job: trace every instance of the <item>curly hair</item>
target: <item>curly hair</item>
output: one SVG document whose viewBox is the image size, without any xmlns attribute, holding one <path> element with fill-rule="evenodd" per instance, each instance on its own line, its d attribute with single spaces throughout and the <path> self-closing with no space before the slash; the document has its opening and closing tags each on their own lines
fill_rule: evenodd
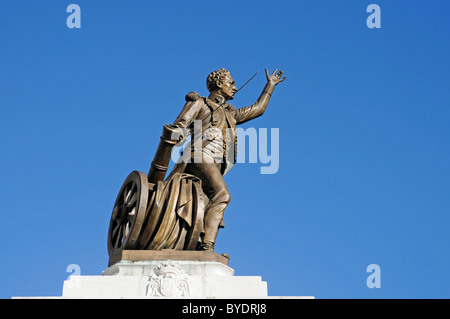
<svg viewBox="0 0 450 319">
<path fill-rule="evenodd" d="M 227 70 L 223 68 L 219 70 L 214 71 L 208 75 L 207 80 L 206 82 L 208 91 L 211 92 L 215 90 L 220 88 L 224 81 L 227 75 L 231 76 L 230 72 Z"/>
</svg>

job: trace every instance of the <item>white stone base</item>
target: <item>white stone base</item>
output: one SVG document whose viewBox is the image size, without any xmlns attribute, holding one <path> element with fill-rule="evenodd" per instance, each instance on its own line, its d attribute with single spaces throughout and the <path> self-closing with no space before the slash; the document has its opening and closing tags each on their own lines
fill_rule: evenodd
<svg viewBox="0 0 450 319">
<path fill-rule="evenodd" d="M 81 299 L 131 299 L 144 298 L 151 299 L 206 299 L 310 299 L 315 297 L 284 297 L 268 296 L 267 283 L 258 276 L 234 276 L 234 270 L 228 266 L 229 259 L 214 252 L 161 250 L 162 251 L 124 250 L 110 257 L 109 266 L 100 276 L 72 276 L 64 282 L 62 296 L 56 297 L 12 297 L 16 299 L 56 298 Z"/>
<path fill-rule="evenodd" d="M 104 270 L 103 276 L 71 276 L 69 280 L 64 282 L 62 298 L 69 298 L 180 298 L 267 298 L 267 283 L 261 280 L 260 276 L 234 276 L 234 270 L 220 262 L 214 261 L 129 261 L 123 260 Z"/>
</svg>

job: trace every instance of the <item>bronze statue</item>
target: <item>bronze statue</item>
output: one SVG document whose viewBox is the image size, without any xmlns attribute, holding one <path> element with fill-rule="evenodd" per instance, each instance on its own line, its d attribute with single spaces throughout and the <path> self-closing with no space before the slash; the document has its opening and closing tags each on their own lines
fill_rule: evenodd
<svg viewBox="0 0 450 319">
<path fill-rule="evenodd" d="M 276 85 L 284 80 L 283 72 L 275 70 L 271 76 L 266 69 L 267 83 L 257 101 L 252 106 L 237 108 L 226 102 L 233 99 L 238 90 L 230 73 L 223 68 L 211 73 L 207 78 L 207 87 L 210 93 L 208 99 L 192 91 L 186 97 L 186 104 L 173 124 L 164 126 L 160 144 L 157 150 L 148 175 L 135 171 L 130 174 L 123 185 L 116 200 L 111 218 L 108 236 L 108 250 L 110 255 L 122 249 L 138 249 L 157 250 L 164 249 L 213 251 L 219 228 L 224 226 L 223 218 L 225 209 L 230 201 L 230 194 L 223 178 L 236 161 L 236 145 L 237 139 L 236 126 L 258 117 L 264 113 Z M 173 147 L 187 139 L 190 134 L 191 139 L 190 143 L 168 177 L 164 180 L 171 157 Z"/>
</svg>

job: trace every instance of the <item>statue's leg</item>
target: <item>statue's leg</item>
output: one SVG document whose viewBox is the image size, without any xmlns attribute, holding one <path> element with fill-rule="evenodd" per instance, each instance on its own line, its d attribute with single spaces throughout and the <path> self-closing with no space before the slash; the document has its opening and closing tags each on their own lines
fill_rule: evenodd
<svg viewBox="0 0 450 319">
<path fill-rule="evenodd" d="M 189 163 L 186 168 L 186 172 L 194 175 L 200 178 L 202 182 L 202 187 L 205 194 L 209 199 L 209 202 L 205 210 L 204 217 L 204 234 L 201 247 L 204 250 L 214 250 L 214 245 L 219 230 L 219 226 L 224 216 L 224 211 L 231 199 L 229 192 L 222 175 L 220 171 L 220 164 L 202 162 L 204 163 Z"/>
</svg>

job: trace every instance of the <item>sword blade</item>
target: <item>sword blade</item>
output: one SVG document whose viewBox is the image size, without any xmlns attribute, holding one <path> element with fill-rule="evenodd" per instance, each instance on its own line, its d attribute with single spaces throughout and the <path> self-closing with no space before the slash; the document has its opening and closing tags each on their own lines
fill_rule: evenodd
<svg viewBox="0 0 450 319">
<path fill-rule="evenodd" d="M 251 81 L 258 73 L 257 71 L 248 81 L 237 90 L 235 94 L 237 93 Z"/>
</svg>

